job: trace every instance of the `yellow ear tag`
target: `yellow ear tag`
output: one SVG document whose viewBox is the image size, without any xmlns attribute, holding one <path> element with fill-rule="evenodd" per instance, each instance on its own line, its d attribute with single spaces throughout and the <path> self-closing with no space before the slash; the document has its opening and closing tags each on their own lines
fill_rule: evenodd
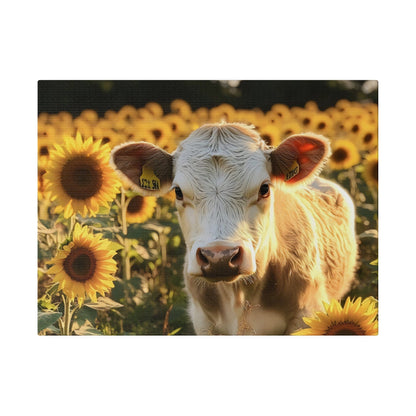
<svg viewBox="0 0 416 416">
<path fill-rule="evenodd" d="M 289 170 L 286 174 L 285 177 L 285 181 L 287 181 L 291 179 L 299 173 L 299 165 L 297 161 L 295 160 Z"/>
<path fill-rule="evenodd" d="M 142 174 L 139 179 L 140 179 L 140 184 L 141 188 L 147 189 L 150 190 L 159 190 L 160 188 L 160 182 L 159 178 L 155 175 L 152 169 L 145 165 L 142 168 Z"/>
</svg>

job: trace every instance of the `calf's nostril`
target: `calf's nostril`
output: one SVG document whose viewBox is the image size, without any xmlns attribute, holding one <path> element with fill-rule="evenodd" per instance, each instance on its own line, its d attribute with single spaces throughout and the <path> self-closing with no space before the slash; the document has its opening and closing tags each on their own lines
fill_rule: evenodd
<svg viewBox="0 0 416 416">
<path fill-rule="evenodd" d="M 241 265 L 242 261 L 242 248 L 240 247 L 236 247 L 235 252 L 235 254 L 233 254 L 229 262 L 232 267 L 237 267 Z"/>
<path fill-rule="evenodd" d="M 207 266 L 209 265 L 209 261 L 202 252 L 201 248 L 198 248 L 196 253 L 197 261 L 200 266 Z"/>
</svg>

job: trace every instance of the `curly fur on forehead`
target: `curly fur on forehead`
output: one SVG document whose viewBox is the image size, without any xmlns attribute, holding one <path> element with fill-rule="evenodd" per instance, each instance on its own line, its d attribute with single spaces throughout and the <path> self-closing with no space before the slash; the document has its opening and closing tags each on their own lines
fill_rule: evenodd
<svg viewBox="0 0 416 416">
<path fill-rule="evenodd" d="M 196 130 L 185 140 L 180 145 L 174 155 L 174 170 L 175 174 L 185 175 L 187 179 L 192 186 L 197 198 L 203 198 L 212 194 L 227 190 L 229 196 L 242 196 L 246 189 L 251 187 L 253 182 L 264 180 L 264 172 L 268 170 L 267 163 L 267 156 L 264 151 L 268 147 L 255 131 L 254 127 L 236 123 L 228 123 L 226 124 L 207 124 Z"/>
<path fill-rule="evenodd" d="M 196 150 L 199 149 L 198 153 L 204 153 L 213 156 L 222 156 L 223 151 L 227 156 L 235 152 L 246 151 L 264 150 L 268 147 L 256 131 L 252 125 L 251 126 L 239 123 L 217 123 L 215 124 L 207 124 L 197 129 L 184 141 L 180 145 L 176 151 L 179 152 L 191 147 Z"/>
</svg>

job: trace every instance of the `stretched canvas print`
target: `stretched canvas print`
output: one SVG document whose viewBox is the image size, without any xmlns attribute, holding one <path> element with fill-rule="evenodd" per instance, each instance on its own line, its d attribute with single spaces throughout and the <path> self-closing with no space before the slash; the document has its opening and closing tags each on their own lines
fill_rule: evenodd
<svg viewBox="0 0 416 416">
<path fill-rule="evenodd" d="M 38 333 L 44 335 L 378 335 L 378 83 L 370 81 L 38 81 Z"/>
</svg>

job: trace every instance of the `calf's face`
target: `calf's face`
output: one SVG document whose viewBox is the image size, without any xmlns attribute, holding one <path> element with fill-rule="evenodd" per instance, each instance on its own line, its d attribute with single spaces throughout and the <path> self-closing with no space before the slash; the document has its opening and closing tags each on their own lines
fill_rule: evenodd
<svg viewBox="0 0 416 416">
<path fill-rule="evenodd" d="M 270 203 L 272 198 L 271 167 L 261 142 L 239 132 L 237 139 L 219 130 L 214 133 L 207 129 L 183 142 L 174 155 L 173 162 L 174 166 L 172 185 L 176 193 L 176 202 L 181 226 L 187 246 L 187 274 L 193 276 L 202 276 L 211 281 L 232 281 L 239 277 L 252 275 L 256 270 L 256 253 L 261 236 L 265 234 L 269 223 Z"/>
<path fill-rule="evenodd" d="M 148 143 L 128 143 L 113 149 L 111 163 L 120 175 L 130 183 L 131 187 L 143 195 L 159 195 L 171 189 L 175 190 L 177 208 L 181 227 L 187 247 L 187 257 L 185 273 L 189 276 L 202 277 L 212 282 L 224 281 L 231 282 L 239 278 L 253 275 L 256 271 L 256 257 L 269 233 L 273 231 L 274 217 L 273 202 L 276 183 L 283 180 L 289 186 L 303 183 L 311 178 L 328 155 L 329 149 L 325 138 L 314 136 L 298 135 L 288 139 L 276 149 L 269 149 L 253 130 L 245 126 L 229 124 L 203 126 L 183 141 L 172 155 Z"/>
</svg>

